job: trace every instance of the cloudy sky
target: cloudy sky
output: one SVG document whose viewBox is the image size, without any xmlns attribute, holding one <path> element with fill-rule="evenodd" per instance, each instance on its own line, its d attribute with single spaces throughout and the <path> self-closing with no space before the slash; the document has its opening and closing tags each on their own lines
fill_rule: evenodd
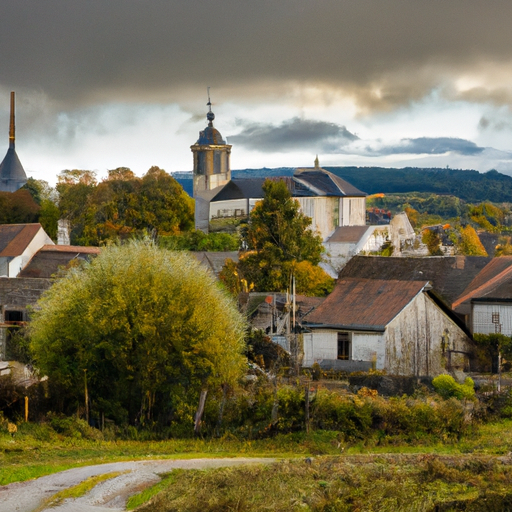
<svg viewBox="0 0 512 512">
<path fill-rule="evenodd" d="M 12 89 L 17 92 L 16 149 L 28 175 L 54 183 L 60 170 L 73 168 L 96 170 L 101 177 L 109 169 L 125 165 L 141 175 L 153 164 L 171 172 L 192 170 L 190 147 L 206 124 L 206 87 L 210 86 L 216 126 L 232 146 L 232 168 L 309 166 L 318 153 L 321 165 L 368 165 L 388 167 L 429 166 L 512 172 L 512 2 L 473 0 L 208 0 L 3 0 L 0 9 L 0 132 L 0 154 L 7 150 L 9 94 Z"/>
</svg>

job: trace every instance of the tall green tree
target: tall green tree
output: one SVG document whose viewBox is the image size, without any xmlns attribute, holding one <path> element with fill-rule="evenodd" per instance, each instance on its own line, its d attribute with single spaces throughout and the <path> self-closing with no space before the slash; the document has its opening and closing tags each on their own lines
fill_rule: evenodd
<svg viewBox="0 0 512 512">
<path fill-rule="evenodd" d="M 264 197 L 251 212 L 247 228 L 242 235 L 249 251 L 241 256 L 236 272 L 239 277 L 248 283 L 253 283 L 256 290 L 267 291 L 282 291 L 290 287 L 291 276 L 300 274 L 298 293 L 315 294 L 324 294 L 333 286 L 333 281 L 322 269 L 317 266 L 321 259 L 323 249 L 321 237 L 311 230 L 311 219 L 300 211 L 299 203 L 292 197 L 284 181 L 266 180 L 263 186 Z M 314 268 L 314 283 L 304 278 L 305 262 Z M 227 275 L 230 267 L 228 266 L 221 276 L 226 283 L 234 281 Z"/>
<path fill-rule="evenodd" d="M 57 386 L 65 408 L 71 411 L 84 401 L 84 373 L 87 373 L 88 389 L 93 408 L 119 420 L 126 416 L 132 422 L 168 424 L 174 422 L 190 423 L 201 390 L 218 391 L 224 386 L 235 386 L 244 369 L 244 323 L 233 302 L 218 286 L 214 278 L 189 255 L 157 248 L 154 244 L 140 241 L 106 247 L 96 259 L 82 267 L 73 269 L 51 287 L 41 300 L 30 327 L 31 348 L 35 364 L 41 373 L 48 375 L 52 385 Z"/>
</svg>

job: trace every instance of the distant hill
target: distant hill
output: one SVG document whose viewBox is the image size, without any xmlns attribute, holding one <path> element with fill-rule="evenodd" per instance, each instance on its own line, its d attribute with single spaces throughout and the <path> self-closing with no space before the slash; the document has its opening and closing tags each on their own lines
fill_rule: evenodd
<svg viewBox="0 0 512 512">
<path fill-rule="evenodd" d="M 477 171 L 434 168 L 414 168 L 350 167 L 324 167 L 368 194 L 385 193 L 424 192 L 430 193 L 454 195 L 468 202 L 476 203 L 484 201 L 500 202 L 512 202 L 512 177 L 500 173 L 494 170 L 482 174 Z M 254 169 L 235 170 L 231 173 L 234 178 L 289 176 L 293 174 L 294 168 Z M 192 194 L 192 173 L 176 173 L 175 177 L 183 186 L 186 192 Z"/>
</svg>

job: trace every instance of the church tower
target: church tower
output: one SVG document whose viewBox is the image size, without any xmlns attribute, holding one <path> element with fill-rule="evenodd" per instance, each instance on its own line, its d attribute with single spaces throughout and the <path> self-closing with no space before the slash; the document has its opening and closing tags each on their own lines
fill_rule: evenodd
<svg viewBox="0 0 512 512">
<path fill-rule="evenodd" d="M 199 138 L 195 144 L 191 146 L 194 160 L 193 173 L 193 193 L 195 200 L 195 227 L 208 233 L 210 199 L 225 185 L 231 180 L 230 155 L 232 146 L 227 144 L 218 130 L 213 127 L 214 114 L 211 109 L 211 101 L 208 93 L 208 101 L 207 105 L 209 109 L 207 113 L 208 126 L 199 134 Z"/>
<path fill-rule="evenodd" d="M 27 177 L 22 165 L 15 151 L 15 93 L 11 91 L 10 117 L 9 138 L 9 147 L 6 155 L 0 166 L 0 191 L 14 192 L 23 186 L 27 181 Z"/>
</svg>

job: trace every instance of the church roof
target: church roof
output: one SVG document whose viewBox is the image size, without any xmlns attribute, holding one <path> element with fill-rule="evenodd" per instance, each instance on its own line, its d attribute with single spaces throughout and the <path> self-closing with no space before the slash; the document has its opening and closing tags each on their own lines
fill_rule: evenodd
<svg viewBox="0 0 512 512">
<path fill-rule="evenodd" d="M 22 165 L 15 151 L 15 93 L 11 92 L 9 139 L 9 147 L 6 155 L 0 165 L 0 191 L 14 192 L 23 186 L 27 181 L 27 177 Z"/>
<path fill-rule="evenodd" d="M 201 145 L 225 145 L 226 141 L 222 137 L 219 131 L 212 126 L 214 125 L 209 125 L 203 130 L 199 134 L 199 138 L 196 144 Z"/>
<path fill-rule="evenodd" d="M 315 195 L 335 196 L 342 197 L 348 196 L 353 197 L 365 197 L 367 194 L 361 191 L 341 178 L 330 172 L 324 169 L 315 167 L 316 168 L 300 168 L 296 169 L 293 178 L 295 182 L 300 181 L 309 189 L 317 192 Z M 302 195 L 298 186 L 297 193 L 292 195 Z"/>
<path fill-rule="evenodd" d="M 0 180 L 11 180 L 19 182 L 27 182 L 27 177 L 23 167 L 17 155 L 13 144 L 8 150 L 6 155 L 0 165 Z"/>
<path fill-rule="evenodd" d="M 265 178 L 243 178 L 239 179 L 231 180 L 213 197 L 211 201 L 223 201 L 248 198 L 263 198 L 263 190 L 262 188 Z"/>
<path fill-rule="evenodd" d="M 6 224 L 0 225 L 0 257 L 15 257 L 21 255 L 32 241 L 36 235 L 42 228 L 41 224 L 37 223 L 33 223 L 31 224 Z"/>
<path fill-rule="evenodd" d="M 223 201 L 247 198 L 263 198 L 264 195 L 262 187 L 265 179 L 280 180 L 284 181 L 293 197 L 313 197 L 317 196 L 340 197 L 365 197 L 367 194 L 359 190 L 344 180 L 326 170 L 319 168 L 305 169 L 297 169 L 292 177 L 288 176 L 265 178 L 236 178 L 229 181 L 210 201 Z"/>
</svg>

